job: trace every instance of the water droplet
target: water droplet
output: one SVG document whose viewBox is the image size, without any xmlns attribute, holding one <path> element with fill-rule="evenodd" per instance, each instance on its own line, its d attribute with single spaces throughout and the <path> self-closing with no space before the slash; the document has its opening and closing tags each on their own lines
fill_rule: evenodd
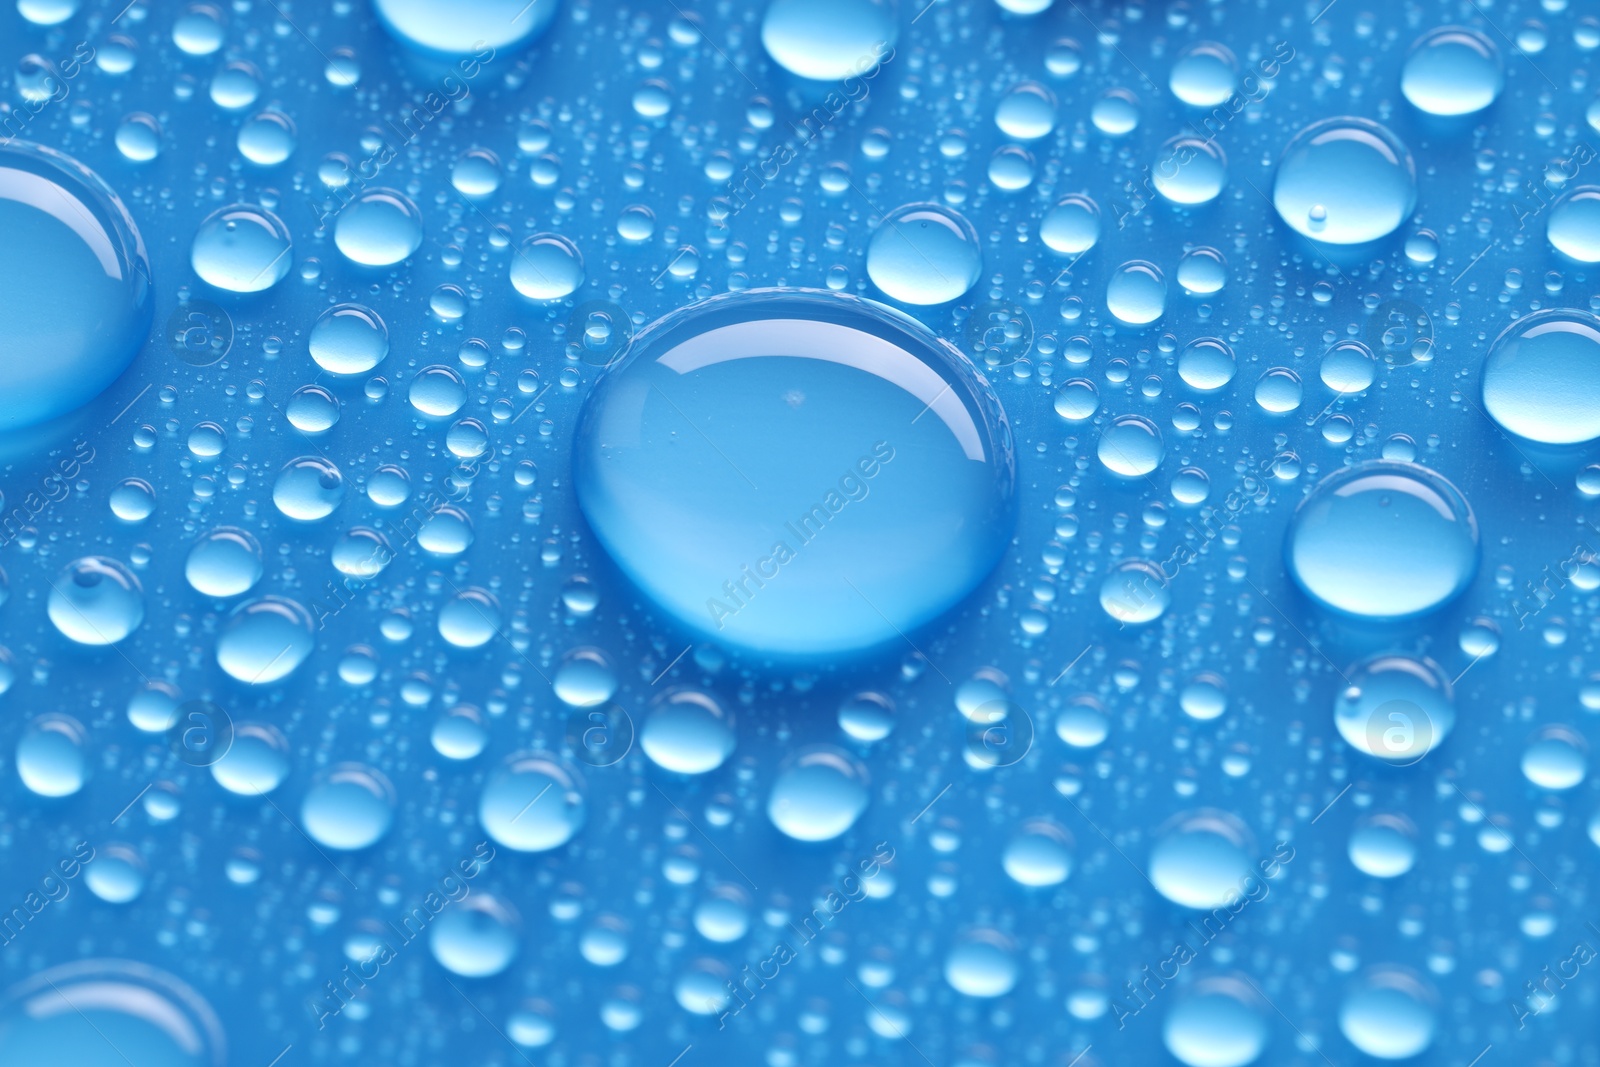
<svg viewBox="0 0 1600 1067">
<path fill-rule="evenodd" d="M 1497 47 L 1481 33 L 1461 27 L 1440 27 L 1423 34 L 1413 45 L 1402 67 L 1401 90 L 1408 100 L 1421 110 L 1435 115 L 1450 116 L 1470 114 L 1486 108 L 1498 97 L 1504 86 L 1504 71 Z"/>
<path fill-rule="evenodd" d="M 1369 120 L 1339 116 L 1314 123 L 1295 136 L 1284 150 L 1274 183 L 1273 202 L 1282 219 L 1301 235 L 1332 244 L 1356 244 L 1376 240 L 1394 232 L 1411 214 L 1416 202 L 1416 169 L 1409 150 L 1386 128 Z"/>
<path fill-rule="evenodd" d="M 1239 979 L 1228 976 L 1205 976 L 1183 991 L 1164 1019 L 1162 1033 L 1164 1043 L 1173 1056 L 1188 1067 L 1242 1067 L 1255 1061 L 1265 1048 L 1269 1034 L 1268 1022 L 1261 999 L 1250 985 Z"/>
<path fill-rule="evenodd" d="M 229 792 L 243 796 L 261 796 L 276 790 L 287 777 L 291 769 L 288 740 L 273 726 L 256 723 L 236 723 L 232 741 L 225 753 L 212 764 L 210 770 L 215 781 Z"/>
<path fill-rule="evenodd" d="M 122 640 L 138 628 L 144 617 L 145 609 L 142 587 L 130 570 L 120 562 L 106 557 L 86 557 L 69 564 L 51 585 L 47 609 L 51 621 L 66 638 L 85 645 L 109 645 Z"/>
<path fill-rule="evenodd" d="M 1345 394 L 1362 392 L 1373 384 L 1376 368 L 1375 356 L 1367 346 L 1356 340 L 1344 340 L 1336 343 L 1323 355 L 1320 365 L 1320 377 L 1324 384 L 1338 393 Z"/>
<path fill-rule="evenodd" d="M 1203 41 L 1185 48 L 1174 62 L 1169 79 L 1169 86 L 1174 95 L 1184 103 L 1195 107 L 1212 108 L 1225 102 L 1235 93 L 1239 65 L 1232 52 L 1219 42 Z"/>
<path fill-rule="evenodd" d="M 71 1064 L 75 1067 L 126 1067 L 131 1062 L 143 1067 L 215 1067 L 225 1061 L 226 1037 L 214 1012 L 197 992 L 173 976 L 143 963 L 93 959 L 52 967 L 11 988 L 0 1010 L 0 1067 L 30 1067 L 43 1063 Z"/>
<path fill-rule="evenodd" d="M 1176 816 L 1156 832 L 1157 839 L 1150 856 L 1149 877 L 1162 896 L 1179 905 L 1202 911 L 1227 906 L 1246 894 L 1248 879 L 1254 877 L 1254 844 L 1246 827 L 1232 814 L 1216 809 L 1206 809 Z"/>
<path fill-rule="evenodd" d="M 510 264 L 510 278 L 517 291 L 527 298 L 535 300 L 555 300 L 569 296 L 581 286 L 585 277 L 583 258 L 574 243 L 558 234 L 544 233 L 530 236 L 521 243 Z"/>
<path fill-rule="evenodd" d="M 1417 853 L 1417 829 L 1407 817 L 1396 813 L 1375 813 L 1361 817 L 1353 830 L 1348 845 L 1348 854 L 1353 866 L 1367 875 L 1380 878 L 1395 878 L 1407 873 L 1414 865 Z"/>
<path fill-rule="evenodd" d="M 245 204 L 236 204 L 218 210 L 206 218 L 197 230 L 191 249 L 191 265 L 200 278 L 211 285 L 230 292 L 251 293 L 267 290 L 286 277 L 292 266 L 292 242 L 288 228 L 277 216 L 261 207 Z"/>
<path fill-rule="evenodd" d="M 1046 887 L 1060 884 L 1068 878 L 1072 870 L 1073 840 L 1068 832 L 1050 820 L 1041 818 L 1027 821 L 1005 847 L 1002 863 L 1007 875 L 1020 885 L 1031 887 Z"/>
<path fill-rule="evenodd" d="M 992 391 L 959 353 L 908 318 L 869 302 L 831 292 L 759 290 L 717 297 L 665 317 L 635 338 L 628 357 L 609 372 L 590 395 L 577 435 L 574 479 L 582 509 L 613 558 L 663 609 L 716 640 L 758 648 L 767 654 L 809 655 L 860 649 L 893 639 L 933 619 L 967 594 L 989 571 L 1010 536 L 1013 474 L 1009 430 Z"/>
<path fill-rule="evenodd" d="M 421 245 L 424 233 L 421 215 L 415 204 L 396 190 L 379 188 L 365 191 L 341 211 L 334 226 L 334 241 L 341 253 L 356 264 L 379 267 L 392 266 L 410 257 Z"/>
<path fill-rule="evenodd" d="M 333 374 L 352 375 L 368 373 L 387 357 L 390 347 L 388 329 L 382 318 L 369 308 L 358 304 L 346 303 L 330 307 L 320 315 L 311 330 L 308 342 L 308 351 L 317 365 Z"/>
<path fill-rule="evenodd" d="M 1432 1044 L 1436 1026 L 1436 993 L 1417 976 L 1397 966 L 1383 965 L 1369 970 L 1356 981 L 1344 998 L 1339 1009 L 1339 1026 L 1345 1037 L 1361 1052 L 1382 1059 L 1399 1060 L 1418 1055 Z"/>
<path fill-rule="evenodd" d="M 342 763 L 331 767 L 319 775 L 307 792 L 301 808 L 302 823 L 307 834 L 322 846 L 338 850 L 353 851 L 372 846 L 386 834 L 392 822 L 396 795 L 388 780 L 377 770 L 358 763 Z"/>
<path fill-rule="evenodd" d="M 1560 200 L 1551 211 L 1547 223 L 1547 237 L 1553 247 L 1568 257 L 1583 263 L 1600 263 L 1600 186 L 1582 186 L 1574 189 Z"/>
<path fill-rule="evenodd" d="M 886 0 L 771 0 L 761 24 L 761 40 L 768 54 L 783 68 L 803 78 L 826 81 L 840 81 L 850 76 L 858 76 L 875 66 L 897 41 L 898 27 L 894 5 Z"/>
<path fill-rule="evenodd" d="M 101 847 L 93 860 L 84 866 L 83 873 L 86 885 L 95 896 L 104 901 L 114 904 L 130 903 L 139 897 L 147 881 L 147 866 L 137 852 L 128 845 L 110 844 Z"/>
<path fill-rule="evenodd" d="M 774 778 L 767 805 L 767 813 L 773 824 L 786 835 L 798 841 L 815 842 L 832 840 L 850 829 L 867 807 L 869 799 L 866 769 L 845 753 L 830 746 L 815 746 L 796 753 L 787 759 Z"/>
<path fill-rule="evenodd" d="M 1186 345 L 1178 358 L 1178 372 L 1181 379 L 1188 385 L 1198 391 L 1207 392 L 1221 389 L 1232 381 L 1237 371 L 1236 359 L 1231 347 L 1219 338 L 1199 338 Z"/>
<path fill-rule="evenodd" d="M 1560 725 L 1542 727 L 1530 741 L 1522 755 L 1521 768 L 1523 775 L 1533 784 L 1543 789 L 1558 791 L 1574 788 L 1584 781 L 1587 770 L 1587 744 L 1580 734 L 1568 727 Z"/>
<path fill-rule="evenodd" d="M 972 997 L 991 998 L 1004 996 L 1014 988 L 1018 974 L 1015 947 L 1010 939 L 998 931 L 990 929 L 976 929 L 962 934 L 946 957 L 944 971 L 947 983 L 958 992 Z"/>
<path fill-rule="evenodd" d="M 708 695 L 683 689 L 656 700 L 640 731 L 639 742 L 646 755 L 661 768 L 683 774 L 705 774 L 722 765 L 735 748 L 736 738 L 731 718 L 721 705 Z"/>
<path fill-rule="evenodd" d="M 383 25 L 397 40 L 418 50 L 449 55 L 471 55 L 487 64 L 497 50 L 524 46 L 543 32 L 555 16 L 561 0 L 375 0 L 373 5 Z M 463 60 L 458 69 L 470 79 L 480 67 Z"/>
<path fill-rule="evenodd" d="M 307 522 L 316 521 L 330 516 L 342 501 L 345 493 L 345 484 L 341 473 L 333 463 L 322 456 L 306 456 L 290 461 L 279 474 L 274 484 L 273 501 L 280 512 L 291 519 Z"/>
<path fill-rule="evenodd" d="M 873 743 L 884 739 L 893 731 L 895 720 L 895 708 L 892 699 L 880 693 L 868 691 L 856 694 L 841 704 L 838 716 L 840 728 L 853 739 L 866 743 Z"/>
<path fill-rule="evenodd" d="M 84 749 L 86 734 L 79 721 L 63 714 L 47 713 L 28 723 L 17 744 L 15 755 L 17 773 L 24 785 L 36 795 L 46 797 L 63 797 L 78 793 L 87 778 L 88 767 Z"/>
<path fill-rule="evenodd" d="M 1140 478 L 1153 472 L 1161 463 L 1165 451 L 1160 431 L 1150 420 L 1138 415 L 1122 415 L 1113 419 L 1102 433 L 1097 448 L 1097 455 L 1101 463 L 1112 472 L 1125 478 Z"/>
<path fill-rule="evenodd" d="M 1006 136 L 1019 140 L 1035 140 L 1046 136 L 1054 129 L 1056 121 L 1056 98 L 1048 88 L 1035 82 L 1022 82 L 1011 89 L 996 106 L 995 123 Z"/>
<path fill-rule="evenodd" d="M 496 842 L 516 851 L 529 852 L 548 851 L 564 844 L 584 826 L 586 806 L 578 780 L 550 757 L 537 754 L 522 754 L 511 757 L 491 775 L 482 792 L 479 807 L 479 821 Z"/>
<path fill-rule="evenodd" d="M 1486 411 L 1502 428 L 1523 438 L 1547 444 L 1563 445 L 1583 443 L 1600 437 L 1600 318 L 1583 311 L 1560 309 L 1535 312 L 1511 324 L 1494 341 L 1483 368 L 1483 397 Z"/>
<path fill-rule="evenodd" d="M 201 537 L 189 551 L 184 572 L 190 585 L 203 595 L 220 598 L 237 596 L 254 587 L 263 575 L 262 547 L 252 534 L 236 527 L 222 526 L 214 529 Z"/>
<path fill-rule="evenodd" d="M 1101 230 L 1101 215 L 1097 205 L 1088 195 L 1072 194 L 1058 201 L 1045 215 L 1040 224 L 1040 239 L 1053 251 L 1067 255 L 1076 255 L 1087 251 L 1097 243 Z"/>
<path fill-rule="evenodd" d="M 1475 517 L 1459 490 L 1441 475 L 1417 464 L 1382 461 L 1367 462 L 1335 472 L 1317 485 L 1297 507 L 1286 539 L 1289 570 L 1302 589 L 1321 605 L 1367 619 L 1399 619 L 1432 611 L 1463 593 L 1477 571 L 1478 533 Z"/>
<path fill-rule="evenodd" d="M 278 596 L 269 596 L 242 604 L 229 617 L 217 639 L 216 660 L 231 677 L 248 684 L 266 685 L 288 676 L 307 658 L 313 647 L 313 619 L 307 610 L 296 601 Z"/>
<path fill-rule="evenodd" d="M 1335 723 L 1342 737 L 1357 750 L 1394 765 L 1407 766 L 1418 762 L 1441 743 L 1454 726 L 1456 716 L 1450 684 L 1432 661 L 1400 655 L 1380 655 L 1362 662 L 1346 673 L 1350 684 L 1339 694 L 1334 707 Z"/>
<path fill-rule="evenodd" d="M 1161 147 L 1151 172 L 1151 181 L 1155 188 L 1165 199 L 1180 205 L 1198 205 L 1212 201 L 1222 192 L 1227 180 L 1227 160 L 1222 150 L 1214 141 L 1187 135 L 1174 138 Z"/>
<path fill-rule="evenodd" d="M 1112 315 L 1122 322 L 1133 325 L 1145 325 L 1158 319 L 1164 314 L 1167 291 L 1165 279 L 1159 268 L 1146 261 L 1134 260 L 1122 264 L 1112 275 L 1107 285 L 1106 304 Z"/>
<path fill-rule="evenodd" d="M 6 293 L 6 325 L 0 336 L 0 427 L 33 426 L 81 407 L 105 390 L 130 364 L 149 333 L 152 311 L 150 265 L 142 239 L 124 204 L 96 174 L 63 153 L 12 139 L 0 140 L 0 227 L 10 247 L 28 252 L 0 257 L 0 292 Z"/>
<path fill-rule="evenodd" d="M 935 305 L 958 299 L 975 285 L 982 271 L 982 255 L 978 236 L 970 222 L 955 212 L 935 204 L 908 204 L 889 212 L 869 240 L 866 261 L 867 273 L 875 285 L 892 299 L 915 305 Z"/>
<path fill-rule="evenodd" d="M 429 948 L 435 959 L 451 973 L 470 978 L 486 978 L 503 972 L 516 958 L 519 948 L 519 919 L 510 906 L 495 897 L 479 893 L 461 900 L 438 917 L 429 927 Z"/>
</svg>

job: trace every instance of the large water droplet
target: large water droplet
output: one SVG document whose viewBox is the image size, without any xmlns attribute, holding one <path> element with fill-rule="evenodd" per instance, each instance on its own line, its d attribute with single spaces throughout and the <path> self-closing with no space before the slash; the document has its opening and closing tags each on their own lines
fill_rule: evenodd
<svg viewBox="0 0 1600 1067">
<path fill-rule="evenodd" d="M 493 59 L 495 50 L 523 46 L 541 34 L 553 19 L 559 7 L 559 0 L 374 0 L 374 6 L 382 23 L 396 39 L 421 51 L 452 55 L 472 55 L 479 63 L 460 66 L 461 73 L 470 77 L 469 71 L 476 71 Z"/>
<path fill-rule="evenodd" d="M 482 978 L 501 973 L 512 963 L 518 952 L 518 918 L 509 905 L 492 896 L 474 894 L 446 910 L 429 928 L 429 948 L 436 960 L 454 974 L 472 978 Z"/>
<path fill-rule="evenodd" d="M 1335 724 L 1343 738 L 1356 749 L 1389 763 L 1405 766 L 1418 762 L 1441 743 L 1454 726 L 1456 716 L 1450 683 L 1430 660 L 1400 655 L 1380 655 L 1359 663 L 1347 673 L 1349 683 L 1335 701 Z"/>
<path fill-rule="evenodd" d="M 1418 1055 L 1431 1045 L 1436 1027 L 1436 994 L 1417 976 L 1397 966 L 1381 965 L 1363 974 L 1351 987 L 1339 1009 L 1339 1026 L 1345 1037 L 1362 1052 L 1381 1059 L 1399 1060 Z"/>
<path fill-rule="evenodd" d="M 1521 437 L 1546 444 L 1577 444 L 1600 438 L 1600 318 L 1582 310 L 1554 309 L 1532 313 L 1510 325 L 1497 337 L 1484 364 L 1482 389 L 1486 412 L 1504 429 Z"/>
<path fill-rule="evenodd" d="M 11 253 L 0 258 L 0 292 L 5 293 L 5 327 L 0 332 L 0 428 L 28 427 L 77 409 L 99 395 L 129 366 L 149 333 L 152 309 L 150 265 L 143 242 L 125 206 L 102 180 L 77 161 L 61 153 L 24 142 L 0 138 L 0 230 Z"/>
<path fill-rule="evenodd" d="M 1249 888 L 1247 879 L 1254 875 L 1253 860 L 1254 846 L 1248 830 L 1234 815 L 1214 808 L 1176 816 L 1157 832 L 1157 841 L 1150 855 L 1149 878 L 1162 896 L 1179 905 L 1200 910 L 1216 909 L 1245 896 Z"/>
<path fill-rule="evenodd" d="M 868 242 L 866 269 L 873 283 L 891 298 L 908 304 L 929 305 L 945 303 L 963 296 L 981 277 L 982 257 L 978 236 L 970 222 L 956 212 L 935 204 L 909 204 L 889 212 Z"/>
<path fill-rule="evenodd" d="M 898 30 L 895 8 L 889 0 L 772 0 L 763 19 L 760 36 L 767 53 L 781 66 L 800 77 L 818 80 L 838 81 L 872 68 L 891 49 L 897 38 Z"/>
<path fill-rule="evenodd" d="M 17 774 L 25 786 L 36 795 L 47 797 L 71 796 L 81 789 L 87 776 L 88 768 L 84 749 L 86 734 L 81 724 L 75 719 L 59 713 L 46 713 L 29 723 L 18 742 L 15 752 Z"/>
<path fill-rule="evenodd" d="M 1330 244 L 1354 244 L 1377 240 L 1395 231 L 1410 215 L 1416 202 L 1416 170 L 1409 150 L 1386 128 L 1370 120 L 1341 116 L 1312 123 L 1292 139 L 1279 162 L 1272 199 L 1283 221 L 1302 235 Z"/>
<path fill-rule="evenodd" d="M 13 987 L 0 1010 L 0 1067 L 33 1067 L 47 1063 L 94 1067 L 221 1067 L 226 1058 L 226 1039 L 216 1015 L 200 995 L 173 976 L 141 963 L 112 960 L 88 960 L 50 968 Z"/>
<path fill-rule="evenodd" d="M 51 585 L 47 611 L 52 623 L 65 637 L 84 645 L 108 645 L 123 640 L 141 624 L 145 610 L 142 588 L 130 570 L 118 561 L 104 557 L 85 557 L 70 564 Z"/>
<path fill-rule="evenodd" d="M 400 263 L 417 251 L 423 241 L 423 226 L 419 209 L 406 196 L 392 189 L 369 189 L 340 212 L 334 228 L 334 241 L 340 252 L 353 262 L 368 266 L 384 267 Z"/>
<path fill-rule="evenodd" d="M 639 733 L 640 747 L 653 762 L 665 769 L 683 774 L 703 774 L 720 767 L 734 750 L 736 740 L 731 718 L 721 704 L 708 695 L 690 690 L 672 692 L 655 702 Z"/>
<path fill-rule="evenodd" d="M 1371 461 L 1335 472 L 1317 485 L 1297 508 L 1285 541 L 1289 570 L 1302 589 L 1321 605 L 1364 618 L 1397 619 L 1429 612 L 1462 594 L 1476 573 L 1478 557 L 1478 525 L 1468 503 L 1453 484 L 1435 472 L 1413 463 Z"/>
<path fill-rule="evenodd" d="M 308 611 L 296 601 L 278 596 L 269 596 L 239 605 L 224 625 L 216 644 L 216 661 L 231 677 L 248 684 L 266 685 L 286 677 L 306 659 L 313 647 L 313 620 Z"/>
<path fill-rule="evenodd" d="M 1198 980 L 1184 992 L 1163 1021 L 1162 1039 L 1170 1053 L 1188 1067 L 1244 1067 L 1257 1059 L 1265 1047 L 1269 1031 L 1260 996 L 1242 980 L 1228 976 L 1208 976 Z"/>
<path fill-rule="evenodd" d="M 579 781 L 550 757 L 535 753 L 512 756 L 490 776 L 480 797 L 479 820 L 485 830 L 499 843 L 516 851 L 531 852 L 547 851 L 565 844 L 583 826 L 586 816 L 586 806 Z"/>
<path fill-rule="evenodd" d="M 369 847 L 383 837 L 392 823 L 395 794 L 388 780 L 377 770 L 358 763 L 342 763 L 320 774 L 305 796 L 301 809 L 302 821 L 307 834 L 320 844 L 333 849 L 352 851 Z"/>
<path fill-rule="evenodd" d="M 1422 111 L 1445 116 L 1464 115 L 1479 111 L 1493 103 L 1503 89 L 1505 76 L 1498 49 L 1484 34 L 1461 27 L 1440 27 L 1425 33 L 1414 43 L 1402 69 L 1401 90 L 1408 100 Z"/>
<path fill-rule="evenodd" d="M 595 387 L 576 436 L 575 477 L 580 504 L 601 541 L 624 571 L 675 617 L 715 639 L 773 654 L 818 654 L 862 649 L 901 636 L 951 608 L 987 574 L 1011 534 L 1013 477 L 1010 430 L 990 388 L 959 353 L 910 319 L 872 303 L 839 294 L 797 290 L 769 290 L 721 296 L 669 315 L 636 336 L 628 356 Z"/>
<path fill-rule="evenodd" d="M 311 330 L 308 342 L 308 351 L 317 365 L 333 374 L 352 375 L 365 373 L 376 367 L 388 354 L 390 345 L 387 326 L 377 313 L 361 305 L 348 303 L 330 307 L 320 315 Z"/>
<path fill-rule="evenodd" d="M 795 840 L 810 842 L 826 841 L 838 837 L 852 827 L 870 802 L 865 768 L 845 753 L 830 746 L 816 746 L 795 754 L 787 760 L 774 779 L 767 806 L 768 816 L 777 828 Z"/>
<path fill-rule="evenodd" d="M 293 263 L 291 238 L 288 228 L 277 216 L 261 207 L 245 204 L 236 204 L 218 210 L 204 220 L 197 231 L 191 247 L 191 264 L 197 275 L 211 285 L 230 292 L 249 293 L 262 291 L 275 285 L 287 275 Z"/>
</svg>

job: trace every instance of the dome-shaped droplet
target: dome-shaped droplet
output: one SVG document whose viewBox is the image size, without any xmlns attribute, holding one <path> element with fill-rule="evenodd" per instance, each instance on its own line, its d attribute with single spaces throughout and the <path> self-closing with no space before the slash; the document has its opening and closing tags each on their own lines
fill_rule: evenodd
<svg viewBox="0 0 1600 1067">
<path fill-rule="evenodd" d="M 1371 461 L 1334 472 L 1317 485 L 1298 506 L 1287 533 L 1286 552 L 1290 573 L 1305 592 L 1325 607 L 1368 619 L 1398 619 L 1431 611 L 1460 595 L 1475 576 L 1478 560 L 1478 529 L 1470 506 L 1454 485 L 1437 473 L 1413 463 Z"/>
<path fill-rule="evenodd" d="M 370 371 L 387 357 L 390 345 L 387 326 L 377 313 L 362 305 L 347 303 L 330 307 L 320 315 L 310 331 L 308 342 L 308 351 L 317 365 L 333 374 L 348 375 L 363 374 Z"/>
<path fill-rule="evenodd" d="M 1407 99 L 1418 108 L 1431 114 L 1449 116 L 1470 114 L 1486 108 L 1497 98 L 1504 86 L 1505 74 L 1498 50 L 1491 40 L 1477 31 L 1460 27 L 1440 27 L 1425 33 L 1414 43 L 1402 69 L 1401 88 Z"/>
<path fill-rule="evenodd" d="M 142 587 L 131 571 L 120 562 L 106 557 L 93 556 L 80 559 L 72 563 L 50 583 L 47 610 L 50 620 L 63 635 L 75 642 L 87 645 L 108 645 L 121 641 L 138 628 L 144 617 L 145 609 Z"/>
<path fill-rule="evenodd" d="M 889 212 L 869 240 L 865 267 L 872 282 L 890 298 L 907 304 L 926 305 L 946 303 L 962 296 L 976 283 L 982 271 L 982 254 L 977 234 L 971 223 L 954 211 L 935 204 L 909 204 Z"/>
<path fill-rule="evenodd" d="M 1385 126 L 1360 118 L 1340 117 L 1321 120 L 1305 128 L 1290 141 L 1280 160 L 1273 190 L 1273 202 L 1280 216 L 1292 228 L 1306 237 L 1332 244 L 1356 244 L 1376 240 L 1393 232 L 1410 217 L 1416 201 L 1416 168 L 1410 152 Z"/>
<path fill-rule="evenodd" d="M 1010 538 L 1013 472 L 1009 429 L 993 392 L 962 355 L 908 318 L 870 302 L 826 291 L 765 290 L 716 297 L 665 317 L 635 337 L 628 355 L 591 392 L 576 439 L 575 480 L 579 501 L 596 534 L 623 570 L 672 615 L 717 641 L 783 654 L 813 655 L 856 650 L 901 637 L 951 607 L 983 579 Z"/>
<path fill-rule="evenodd" d="M 334 241 L 340 252 L 351 261 L 365 266 L 384 267 L 400 263 L 416 252 L 423 240 L 423 225 L 420 212 L 412 201 L 394 189 L 368 189 L 340 212 L 334 226 Z"/>
<path fill-rule="evenodd" d="M 536 300 L 555 300 L 569 296 L 580 287 L 585 277 L 583 258 L 575 244 L 561 235 L 545 233 L 532 235 L 523 241 L 512 257 L 510 264 L 510 278 L 516 290 L 524 296 Z"/>
<path fill-rule="evenodd" d="M 277 216 L 263 208 L 247 204 L 236 204 L 218 210 L 206 218 L 198 228 L 191 247 L 191 265 L 202 280 L 220 289 L 240 293 L 254 293 L 270 288 L 286 277 L 293 264 L 291 236 L 287 227 Z"/>
<path fill-rule="evenodd" d="M 1456 718 L 1451 685 L 1433 662 L 1404 655 L 1388 654 L 1367 659 L 1346 672 L 1348 683 L 1337 697 L 1334 710 L 1335 724 L 1345 741 L 1360 751 L 1388 763 L 1403 766 L 1413 765 L 1438 746 L 1452 729 Z"/>
<path fill-rule="evenodd" d="M 1179 905 L 1204 911 L 1229 904 L 1245 893 L 1246 879 L 1254 874 L 1254 842 L 1248 830 L 1235 815 L 1216 809 L 1205 809 L 1175 817 L 1158 830 L 1148 869 L 1150 879 L 1162 896 Z"/>
<path fill-rule="evenodd" d="M 515 851 L 530 852 L 546 851 L 563 845 L 584 826 L 586 806 L 578 780 L 550 757 L 534 753 L 513 756 L 490 776 L 480 797 L 479 820 L 484 829 L 497 842 Z"/>
<path fill-rule="evenodd" d="M 683 774 L 702 774 L 719 768 L 734 750 L 735 736 L 731 718 L 721 704 L 706 694 L 690 690 L 679 690 L 655 701 L 639 732 L 639 745 L 651 761 L 665 769 Z"/>
<path fill-rule="evenodd" d="M 100 178 L 75 160 L 59 152 L 8 138 L 0 138 L 0 229 L 10 253 L 0 258 L 0 292 L 5 294 L 4 328 L 0 328 L 0 429 L 31 426 L 75 410 L 99 395 L 125 371 L 147 338 L 152 315 L 151 268 L 141 236 L 125 206 Z"/>
<path fill-rule="evenodd" d="M 768 54 L 783 68 L 803 78 L 838 82 L 850 76 L 858 76 L 872 68 L 891 51 L 899 33 L 895 5 L 889 0 L 770 0 L 761 27 L 761 40 Z"/>
<path fill-rule="evenodd" d="M 358 763 L 341 763 L 319 774 L 307 792 L 301 807 L 301 820 L 307 834 L 318 843 L 329 848 L 352 851 L 366 848 L 374 844 L 386 834 L 391 824 L 396 800 L 393 788 L 385 777 L 375 769 Z"/>
<path fill-rule="evenodd" d="M 1339 1008 L 1338 1020 L 1341 1033 L 1361 1052 L 1379 1059 L 1395 1060 L 1406 1059 L 1420 1054 L 1432 1044 L 1436 1028 L 1437 995 L 1420 977 L 1400 967 L 1380 965 L 1361 975 L 1346 994 Z"/>
<path fill-rule="evenodd" d="M 778 829 L 793 839 L 808 842 L 826 841 L 838 837 L 852 827 L 870 802 L 865 768 L 842 751 L 830 746 L 817 746 L 792 755 L 774 777 L 767 804 L 767 815 Z"/>
<path fill-rule="evenodd" d="M 494 59 L 496 51 L 522 47 L 542 33 L 556 16 L 561 0 L 374 0 L 374 7 L 382 24 L 397 40 L 420 51 L 452 56 L 473 56 L 473 60 L 462 60 L 461 74 L 468 77 L 481 76 L 482 66 Z"/>
<path fill-rule="evenodd" d="M 216 661 L 231 677 L 248 684 L 266 685 L 286 677 L 306 659 L 313 647 L 313 620 L 309 612 L 296 601 L 276 595 L 240 604 L 223 626 L 216 643 Z"/>
<path fill-rule="evenodd" d="M 1503 428 L 1520 437 L 1546 444 L 1565 445 L 1584 443 L 1600 437 L 1600 317 L 1574 308 L 1537 311 L 1512 323 L 1494 340 L 1483 368 L 1482 385 L 1485 410 Z"/>
</svg>

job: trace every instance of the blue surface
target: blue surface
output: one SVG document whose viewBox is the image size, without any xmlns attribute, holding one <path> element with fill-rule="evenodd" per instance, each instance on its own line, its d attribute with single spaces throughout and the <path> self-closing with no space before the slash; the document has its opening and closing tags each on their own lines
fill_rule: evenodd
<svg viewBox="0 0 1600 1067">
<path fill-rule="evenodd" d="M 1410 5 L 841 0 L 707 5 L 334 0 L 324 3 L 26 0 L 0 5 L 1 133 L 81 162 L 125 205 L 149 262 L 119 289 L 89 286 L 83 239 L 18 208 L 0 169 L 0 789 L 0 1065 L 592 1064 L 1315 1065 L 1600 1064 L 1596 781 L 1586 774 L 1600 710 L 1596 290 L 1597 12 L 1573 0 Z M 725 640 L 692 612 L 769 555 L 768 527 L 821 502 L 829 528 L 735 606 L 751 628 Z M 695 374 L 649 377 L 660 339 L 732 309 L 757 325 Z M 909 340 L 912 389 L 846 364 L 854 350 L 800 320 L 866 323 Z M 631 424 L 614 402 L 634 381 L 668 397 Z"/>
</svg>

